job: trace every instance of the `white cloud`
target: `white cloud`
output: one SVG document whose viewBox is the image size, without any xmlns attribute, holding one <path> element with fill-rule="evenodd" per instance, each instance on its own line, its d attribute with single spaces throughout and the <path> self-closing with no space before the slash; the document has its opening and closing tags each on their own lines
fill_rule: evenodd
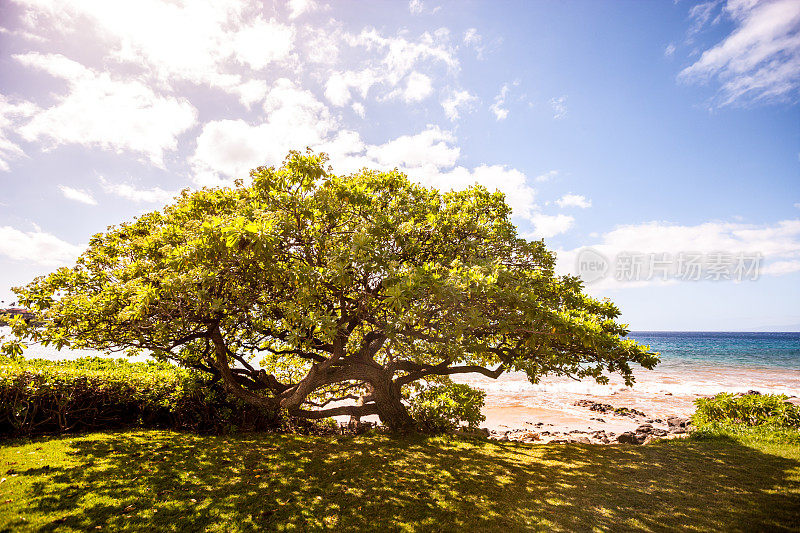
<svg viewBox="0 0 800 533">
<path fill-rule="evenodd" d="M 760 254 L 762 260 L 760 273 L 764 275 L 785 274 L 800 270 L 800 219 L 778 221 L 772 225 L 755 225 L 736 222 L 711 222 L 695 225 L 682 225 L 656 221 L 641 224 L 623 225 L 603 234 L 598 242 L 586 244 L 607 258 L 614 258 L 621 252 L 647 254 L 667 254 L 674 260 L 681 253 L 713 254 L 717 253 L 738 254 Z M 563 272 L 575 272 L 575 261 L 581 248 L 558 252 L 559 270 Z M 596 285 L 601 288 L 635 287 L 635 284 L 614 281 L 613 274 Z"/>
<path fill-rule="evenodd" d="M 166 204 L 179 194 L 177 191 L 169 191 L 156 187 L 148 189 L 138 189 L 128 184 L 118 184 L 112 183 L 101 177 L 100 181 L 104 191 L 110 194 L 138 203 L 155 203 Z"/>
<path fill-rule="evenodd" d="M 756 2 L 749 0 L 729 0 L 724 9 L 725 15 L 731 18 L 735 26 L 734 30 L 722 41 L 714 47 L 704 51 L 699 59 L 679 73 L 679 79 L 686 82 L 703 82 L 715 79 L 719 81 L 720 86 L 716 101 L 721 106 L 737 103 L 748 103 L 790 99 L 800 88 L 800 4 L 795 0 L 779 0 Z"/>
<path fill-rule="evenodd" d="M 351 100 L 350 86 L 342 73 L 334 72 L 328 80 L 326 84 L 325 92 L 325 96 L 333 105 L 340 106 L 346 105 Z"/>
<path fill-rule="evenodd" d="M 0 255 L 5 256 L 13 260 L 48 266 L 59 266 L 67 264 L 75 260 L 83 250 L 83 246 L 73 245 L 39 229 L 32 232 L 24 232 L 9 226 L 1 226 L 0 231 Z"/>
<path fill-rule="evenodd" d="M 535 190 L 528 185 L 526 176 L 518 170 L 501 165 L 481 165 L 471 170 L 459 166 L 447 172 L 427 176 L 424 181 L 428 184 L 443 189 L 462 189 L 475 183 L 482 185 L 491 191 L 499 190 L 505 194 L 507 203 L 511 208 L 515 217 L 535 222 L 537 216 L 535 200 Z"/>
<path fill-rule="evenodd" d="M 551 98 L 550 103 L 554 113 L 553 118 L 558 119 L 563 118 L 567 114 L 566 101 L 567 97 L 562 95 L 562 96 Z"/>
<path fill-rule="evenodd" d="M 93 197 L 88 191 L 77 189 L 59 184 L 59 188 L 65 198 L 85 204 L 90 205 L 97 205 L 97 201 Z"/>
<path fill-rule="evenodd" d="M 325 95 L 326 99 L 336 106 L 344 106 L 348 104 L 352 96 L 351 89 L 356 89 L 362 98 L 366 98 L 371 87 L 381 81 L 380 75 L 371 69 L 368 68 L 360 71 L 348 71 L 342 72 L 334 71 L 330 76 L 326 84 Z"/>
<path fill-rule="evenodd" d="M 664 53 L 665 57 L 671 57 L 673 56 L 675 51 L 676 51 L 676 47 L 673 43 L 669 43 L 665 48 Z"/>
<path fill-rule="evenodd" d="M 250 169 L 263 164 L 277 164 L 288 151 L 297 147 L 282 141 L 283 132 L 267 122 L 254 127 L 240 119 L 235 120 L 219 120 L 206 123 L 197 139 L 197 147 L 190 161 L 194 172 L 193 180 L 200 186 L 211 186 L 230 185 L 235 178 L 247 178 Z"/>
<path fill-rule="evenodd" d="M 9 35 L 13 36 L 17 36 L 27 40 L 32 41 L 39 43 L 43 43 L 47 41 L 47 39 L 39 35 L 34 34 L 23 30 L 16 30 L 12 31 L 4 27 L 0 27 L 0 33 Z"/>
<path fill-rule="evenodd" d="M 549 215 L 541 213 L 535 213 L 530 218 L 535 228 L 533 232 L 523 235 L 527 238 L 537 239 L 548 238 L 564 233 L 570 229 L 574 222 L 574 218 L 570 216 L 562 214 L 554 215 Z"/>
<path fill-rule="evenodd" d="M 424 6 L 423 2 L 420 0 L 409 0 L 409 11 L 413 14 L 419 14 L 423 12 Z"/>
<path fill-rule="evenodd" d="M 543 174 L 536 176 L 535 181 L 540 182 L 545 182 L 549 181 L 554 178 L 560 173 L 556 170 L 551 170 Z"/>
<path fill-rule="evenodd" d="M 21 102 L 13 103 L 4 95 L 0 94 L 0 171 L 10 171 L 10 160 L 25 156 L 24 152 L 20 146 L 9 138 L 8 135 L 18 129 L 22 119 L 33 115 L 38 109 L 36 105 L 30 102 Z"/>
<path fill-rule="evenodd" d="M 250 169 L 263 164 L 279 164 L 289 150 L 322 144 L 339 125 L 326 107 L 309 91 L 300 88 L 286 78 L 277 80 L 266 96 L 264 102 L 266 120 L 256 125 L 251 125 L 242 120 L 219 120 L 206 123 L 198 138 L 195 152 L 190 160 L 195 174 L 194 181 L 201 185 L 212 185 L 229 184 L 233 178 L 247 178 Z"/>
<path fill-rule="evenodd" d="M 365 155 L 366 145 L 357 132 L 350 130 L 339 130 L 334 137 L 326 139 L 325 141 L 314 147 L 317 150 L 328 154 L 335 173 L 340 174 L 346 174 L 356 172 L 365 167 L 370 167 L 375 168 L 375 161 L 369 158 Z"/>
<path fill-rule="evenodd" d="M 535 200 L 535 191 L 528 183 L 527 177 L 519 170 L 501 165 L 481 165 L 470 169 L 456 164 L 461 153 L 452 133 L 435 126 L 428 126 L 425 130 L 413 135 L 404 135 L 380 145 L 369 145 L 364 143 L 356 132 L 340 131 L 335 138 L 318 148 L 330 154 L 334 172 L 341 173 L 353 172 L 364 167 L 388 170 L 396 168 L 408 175 L 410 179 L 441 190 L 460 190 L 475 184 L 483 185 L 491 191 L 499 190 L 506 195 L 506 200 L 511 207 L 515 218 L 543 224 L 547 221 L 538 215 Z M 562 224 L 571 217 L 561 216 L 555 221 Z"/>
<path fill-rule="evenodd" d="M 696 250 L 707 251 L 722 250 L 738 252 L 758 251 L 766 255 L 779 255 L 791 253 L 800 254 L 800 220 L 784 220 L 773 226 L 759 226 L 739 223 L 711 222 L 693 226 L 688 226 L 658 222 L 650 222 L 645 224 L 620 226 L 604 235 L 604 244 L 618 248 L 639 251 L 662 251 L 652 250 L 654 243 L 665 251 L 685 251 Z"/>
<path fill-rule="evenodd" d="M 306 99 L 297 88 L 285 88 L 289 94 L 277 95 L 275 99 L 267 98 L 267 102 L 285 106 L 287 113 L 281 116 L 272 111 L 266 122 L 251 125 L 241 120 L 212 121 L 204 126 L 192 162 L 197 183 L 203 185 L 228 184 L 233 177 L 246 177 L 250 169 L 263 164 L 279 164 L 289 149 L 306 146 L 329 154 L 334 172 L 344 174 L 357 171 L 364 167 L 388 170 L 395 168 L 408 174 L 411 179 L 443 190 L 462 189 L 476 183 L 482 184 L 492 191 L 498 189 L 504 192 L 515 216 L 523 220 L 533 220 L 537 208 L 534 202 L 535 192 L 522 172 L 499 165 L 483 165 L 470 169 L 457 165 L 460 154 L 455 137 L 451 132 L 432 125 L 413 135 L 401 135 L 382 144 L 366 144 L 357 132 L 339 129 L 318 101 Z M 562 226 L 571 217 L 559 216 L 554 221 Z M 538 216 L 540 225 L 547 221 Z M 302 95 L 289 96 L 298 90 Z"/>
<path fill-rule="evenodd" d="M 325 78 L 325 98 L 332 104 L 339 107 L 348 105 L 356 92 L 364 99 L 372 92 L 374 97 L 381 102 L 399 97 L 408 103 L 418 102 L 432 94 L 434 82 L 454 75 L 459 67 L 456 50 L 450 43 L 449 31 L 445 27 L 432 32 L 425 32 L 415 39 L 410 39 L 407 32 L 402 32 L 397 36 L 387 36 L 370 27 L 357 34 L 348 33 L 334 22 L 329 22 L 328 30 L 324 35 L 304 27 L 303 36 L 311 30 L 312 45 L 307 44 L 306 39 L 298 39 L 300 48 L 313 57 L 312 61 L 327 64 L 329 68 L 326 73 L 317 75 Z M 335 58 L 341 55 L 360 68 L 354 69 L 334 69 Z M 340 54 L 340 45 L 348 45 L 352 50 Z"/>
<path fill-rule="evenodd" d="M 510 112 L 504 107 L 505 103 L 509 90 L 509 84 L 504 84 L 501 89 L 499 94 L 495 97 L 494 102 L 490 107 L 490 109 L 495 116 L 497 121 L 505 120 Z"/>
<path fill-rule="evenodd" d="M 259 80 L 253 79 L 230 88 L 230 91 L 238 95 L 239 99 L 248 109 L 252 107 L 252 105 L 262 100 L 268 91 L 268 84 L 263 80 Z"/>
<path fill-rule="evenodd" d="M 569 193 L 564 195 L 559 199 L 555 201 L 558 206 L 563 208 L 568 207 L 587 208 L 591 206 L 591 201 L 584 196 Z"/>
<path fill-rule="evenodd" d="M 431 78 L 418 72 L 412 72 L 408 77 L 406 81 L 406 87 L 403 93 L 403 99 L 407 102 L 418 102 L 423 100 L 432 94 L 432 87 Z"/>
<path fill-rule="evenodd" d="M 459 91 L 453 90 L 449 94 L 441 103 L 446 115 L 452 122 L 459 118 L 462 111 L 471 109 L 472 105 L 478 100 L 476 96 L 471 94 L 466 90 Z"/>
<path fill-rule="evenodd" d="M 776 276 L 793 273 L 800 271 L 800 260 L 783 260 L 779 261 L 775 261 L 767 265 L 759 271 L 763 275 L 772 275 Z"/>
<path fill-rule="evenodd" d="M 320 136 L 336 127 L 336 123 L 331 116 L 327 107 L 315 97 L 313 93 L 300 87 L 285 77 L 277 80 L 267 95 L 264 102 L 264 108 L 270 123 L 281 125 L 287 135 L 292 135 L 292 130 L 299 130 L 301 139 L 307 136 L 306 131 L 313 131 L 315 136 Z"/>
<path fill-rule="evenodd" d="M 380 145 L 365 145 L 356 132 L 340 132 L 335 139 L 320 148 L 331 155 L 331 162 L 335 172 L 352 172 L 364 167 L 383 169 L 397 168 L 414 180 L 441 190 L 460 190 L 475 184 L 483 185 L 492 191 L 499 190 L 505 193 L 507 201 L 512 208 L 514 216 L 524 220 L 532 221 L 536 210 L 534 189 L 528 185 L 526 176 L 518 170 L 500 165 L 483 165 L 470 169 L 456 164 L 460 154 L 452 133 L 435 126 L 430 126 L 415 135 L 404 135 Z"/>
<path fill-rule="evenodd" d="M 464 34 L 463 41 L 466 46 L 472 47 L 476 51 L 477 59 L 483 59 L 483 53 L 485 49 L 482 36 L 478 32 L 476 28 L 468 28 Z"/>
<path fill-rule="evenodd" d="M 410 41 L 403 37 L 385 37 L 374 29 L 365 29 L 358 35 L 346 34 L 343 39 L 351 46 L 362 48 L 367 51 L 377 50 L 385 53 L 379 62 L 380 68 L 379 79 L 384 83 L 390 86 L 395 86 L 421 62 L 429 61 L 432 65 L 443 64 L 452 71 L 458 70 L 459 62 L 455 54 L 455 50 L 449 45 L 449 31 L 443 27 L 433 33 L 425 32 L 415 41 Z"/>
<path fill-rule="evenodd" d="M 356 102 L 355 102 L 350 106 L 353 110 L 359 117 L 364 118 L 365 116 L 365 107 L 362 103 Z"/>
<path fill-rule="evenodd" d="M 334 19 L 330 19 L 325 25 L 306 25 L 302 27 L 302 39 L 296 41 L 299 51 L 300 57 L 309 64 L 320 64 L 324 66 L 331 67 L 337 64 L 340 58 L 340 50 L 342 45 L 345 44 L 342 38 L 342 29 L 341 24 Z"/>
<path fill-rule="evenodd" d="M 690 39 L 696 34 L 700 32 L 710 21 L 714 24 L 718 23 L 720 19 L 719 15 L 712 20 L 711 18 L 720 3 L 720 0 L 713 0 L 697 4 L 691 7 L 689 11 L 689 17 L 692 23 L 689 29 L 688 34 Z"/>
<path fill-rule="evenodd" d="M 232 43 L 234 54 L 241 63 L 246 64 L 257 71 L 263 69 L 272 62 L 283 60 L 288 57 L 293 48 L 293 43 L 295 36 L 294 28 L 279 23 L 272 19 L 268 21 L 258 16 L 252 23 L 239 29 L 232 37 Z"/>
<path fill-rule="evenodd" d="M 428 126 L 427 129 L 415 135 L 407 135 L 401 136 L 381 145 L 371 146 L 367 149 L 367 156 L 384 169 L 396 167 L 410 169 L 424 167 L 431 167 L 435 169 L 447 168 L 454 166 L 460 154 L 460 148 L 449 145 L 455 140 L 451 132 L 442 130 L 437 126 Z"/>
<path fill-rule="evenodd" d="M 293 20 L 306 13 L 319 7 L 315 1 L 311 0 L 289 0 L 288 5 L 290 11 L 289 18 Z"/>
<path fill-rule="evenodd" d="M 197 111 L 186 99 L 158 95 L 149 87 L 138 81 L 125 81 L 113 78 L 107 73 L 98 73 L 60 55 L 30 53 L 13 56 L 24 65 L 40 69 L 68 82 L 69 94 L 57 97 L 56 105 L 36 112 L 30 121 L 18 130 L 25 140 L 49 139 L 54 145 L 79 144 L 118 151 L 129 151 L 146 156 L 152 163 L 163 167 L 163 152 L 177 149 L 177 137 L 194 124 L 197 117 Z"/>
<path fill-rule="evenodd" d="M 482 43 L 482 38 L 478 32 L 476 28 L 470 28 L 465 31 L 463 39 L 464 43 L 468 45 L 476 45 Z"/>
<path fill-rule="evenodd" d="M 231 62 L 237 62 L 260 68 L 271 62 L 286 59 L 291 48 L 293 32 L 287 27 L 261 18 L 262 4 L 254 0 L 223 0 L 212 2 L 172 2 L 157 0 L 141 0 L 131 3 L 108 2 L 104 0 L 87 0 L 68 2 L 57 0 L 16 0 L 23 10 L 22 18 L 34 34 L 49 38 L 62 37 L 98 50 L 108 50 L 108 59 L 142 68 L 150 75 L 166 83 L 179 80 L 215 87 L 236 95 L 240 94 L 239 84 L 247 83 L 240 74 L 231 73 Z"/>
</svg>

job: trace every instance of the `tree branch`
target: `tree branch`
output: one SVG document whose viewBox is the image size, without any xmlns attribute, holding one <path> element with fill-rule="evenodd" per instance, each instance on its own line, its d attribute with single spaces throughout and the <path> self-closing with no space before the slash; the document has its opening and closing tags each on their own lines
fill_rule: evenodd
<svg viewBox="0 0 800 533">
<path fill-rule="evenodd" d="M 347 415 L 358 417 L 374 414 L 378 414 L 377 406 L 373 403 L 360 406 L 354 405 L 346 406 L 342 406 L 318 410 L 307 410 L 296 408 L 288 410 L 291 415 L 301 417 L 308 419 L 316 419 L 327 418 L 332 416 Z"/>
<path fill-rule="evenodd" d="M 492 370 L 478 365 L 465 365 L 452 367 L 447 366 L 448 362 L 446 361 L 437 365 L 422 365 L 408 361 L 400 361 L 395 364 L 396 370 L 405 370 L 410 373 L 399 377 L 394 381 L 400 386 L 407 384 L 430 375 L 449 375 L 465 373 L 478 373 L 493 379 L 497 378 L 508 368 L 503 364 L 499 365 L 496 369 Z"/>
</svg>

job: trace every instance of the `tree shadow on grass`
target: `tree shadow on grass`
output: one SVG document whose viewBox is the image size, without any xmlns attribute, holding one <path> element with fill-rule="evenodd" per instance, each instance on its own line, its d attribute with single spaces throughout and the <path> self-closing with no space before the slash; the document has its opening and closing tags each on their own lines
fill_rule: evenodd
<svg viewBox="0 0 800 533">
<path fill-rule="evenodd" d="M 800 528 L 800 462 L 727 441 L 676 441 L 643 446 L 556 445 L 536 446 L 440 438 L 369 436 L 333 438 L 275 435 L 201 436 L 164 432 L 134 432 L 88 435 L 72 442 L 68 460 L 18 473 L 36 478 L 23 514 L 44 514 L 49 519 L 39 531 L 95 529 L 149 531 L 372 530 L 464 531 L 573 530 L 774 530 Z M 10 529 L 26 525 L 17 521 Z"/>
</svg>

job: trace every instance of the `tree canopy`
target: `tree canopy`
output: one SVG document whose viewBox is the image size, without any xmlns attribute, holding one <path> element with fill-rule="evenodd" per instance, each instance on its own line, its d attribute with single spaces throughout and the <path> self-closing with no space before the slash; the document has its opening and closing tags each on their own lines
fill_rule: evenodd
<svg viewBox="0 0 800 533">
<path fill-rule="evenodd" d="M 404 391 L 421 380 L 466 373 L 478 373 L 495 378 L 507 371 L 524 371 L 533 383 L 550 373 L 606 382 L 608 373 L 618 373 L 631 385 L 633 363 L 652 369 L 658 355 L 626 338 L 626 326 L 615 322 L 620 310 L 611 302 L 586 296 L 579 278 L 554 274 L 554 256 L 542 242 L 519 239 L 503 194 L 476 185 L 461 191 L 442 192 L 413 183 L 403 173 L 366 170 L 347 176 L 333 175 L 323 154 L 292 152 L 280 168 L 260 167 L 252 171 L 249 185 L 184 192 L 171 205 L 95 235 L 76 263 L 15 289 L 21 303 L 36 313 L 36 321 L 11 321 L 16 338 L 3 344 L 6 353 L 18 353 L 22 342 L 133 353 L 146 349 L 159 358 L 214 374 L 232 394 L 251 404 L 308 418 L 377 414 L 391 429 L 408 429 L 413 423 L 402 400 Z"/>
</svg>

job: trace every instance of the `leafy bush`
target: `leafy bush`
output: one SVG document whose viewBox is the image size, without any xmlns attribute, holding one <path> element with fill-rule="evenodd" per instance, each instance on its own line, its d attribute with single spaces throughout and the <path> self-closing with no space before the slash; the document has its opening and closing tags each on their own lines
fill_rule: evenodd
<svg viewBox="0 0 800 533">
<path fill-rule="evenodd" d="M 763 395 L 755 394 L 737 395 L 726 393 L 722 393 L 710 398 L 700 398 L 694 401 L 697 408 L 692 421 L 697 427 L 713 422 L 725 422 L 750 426 L 769 425 L 796 428 L 800 427 L 800 406 L 790 403 L 785 395 Z"/>
<path fill-rule="evenodd" d="M 275 427 L 278 423 L 275 417 L 229 396 L 205 374 L 157 362 L 134 363 L 118 359 L 90 357 L 71 361 L 59 361 L 0 358 L 0 435 L 10 436 L 131 426 L 164 427 L 205 432 L 221 432 L 233 429 L 261 429 Z"/>
<path fill-rule="evenodd" d="M 697 408 L 692 418 L 692 422 L 696 429 L 692 435 L 696 438 L 712 438 L 722 436 L 761 442 L 785 442 L 800 443 L 800 406 L 790 403 L 785 395 L 765 395 L 753 394 L 739 395 L 722 393 L 710 398 L 700 398 L 694 401 Z"/>
<path fill-rule="evenodd" d="M 481 412 L 485 399 L 485 392 L 473 388 L 467 385 L 450 383 L 430 387 L 410 398 L 410 413 L 421 430 L 426 432 L 435 433 L 452 431 L 464 424 L 473 429 L 477 428 L 485 419 Z"/>
</svg>

